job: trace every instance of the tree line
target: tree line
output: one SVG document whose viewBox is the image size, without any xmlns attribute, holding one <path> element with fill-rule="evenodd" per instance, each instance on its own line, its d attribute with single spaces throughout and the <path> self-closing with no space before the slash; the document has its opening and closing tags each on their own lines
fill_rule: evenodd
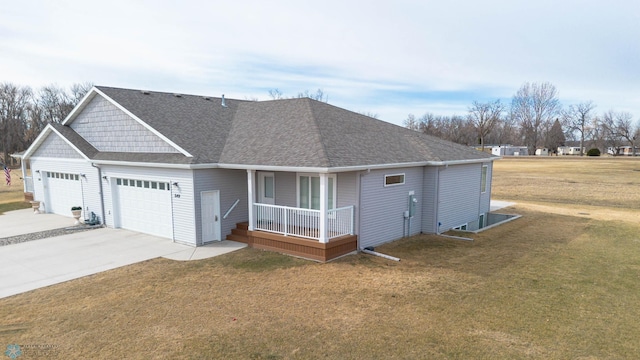
<svg viewBox="0 0 640 360">
<path fill-rule="evenodd" d="M 407 128 L 419 131 L 461 144 L 480 147 L 484 150 L 485 144 L 502 145 L 525 145 L 532 155 L 538 147 L 555 150 L 569 141 L 580 142 L 580 148 L 597 148 L 605 151 L 610 147 L 616 149 L 629 144 L 634 150 L 640 137 L 640 127 L 629 112 L 610 110 L 600 114 L 595 111 L 596 106 L 591 100 L 563 107 L 559 100 L 556 87 L 549 82 L 539 83 L 530 83 L 526 82 L 512 97 L 511 104 L 504 104 L 497 100 L 485 102 L 474 101 L 464 116 L 442 116 L 427 112 L 419 118 L 410 113 L 404 123 Z"/>
<path fill-rule="evenodd" d="M 60 123 L 89 91 L 94 84 L 87 82 L 74 84 L 67 89 L 58 86 L 54 84 L 45 86 L 35 90 L 28 86 L 23 86 L 7 82 L 0 84 L 0 154 L 2 163 L 8 164 L 10 155 L 24 150 L 31 144 L 48 123 Z"/>
</svg>

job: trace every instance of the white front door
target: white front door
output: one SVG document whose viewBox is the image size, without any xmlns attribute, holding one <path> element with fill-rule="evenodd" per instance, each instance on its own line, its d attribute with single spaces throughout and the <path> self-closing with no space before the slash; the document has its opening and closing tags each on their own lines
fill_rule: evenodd
<svg viewBox="0 0 640 360">
<path fill-rule="evenodd" d="M 275 204 L 275 180 L 274 173 L 268 172 L 259 172 L 259 202 L 261 203 L 273 205 Z"/>
<path fill-rule="evenodd" d="M 213 191 L 205 191 L 201 192 L 201 207 L 202 229 L 202 239 L 203 243 L 214 241 L 221 241 L 219 195 L 219 190 L 215 190 Z"/>
</svg>

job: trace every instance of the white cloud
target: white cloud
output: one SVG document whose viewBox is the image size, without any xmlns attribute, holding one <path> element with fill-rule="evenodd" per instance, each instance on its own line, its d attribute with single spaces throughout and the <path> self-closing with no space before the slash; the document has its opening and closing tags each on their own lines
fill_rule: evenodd
<svg viewBox="0 0 640 360">
<path fill-rule="evenodd" d="M 639 93 L 640 30 L 637 25 L 640 6 L 637 2 L 617 0 L 606 2 L 589 0 L 539 1 L 377 1 L 371 2 L 330 0 L 312 4 L 299 1 L 113 1 L 106 2 L 66 1 L 17 2 L 0 0 L 0 69 L 4 69 L 0 80 L 38 86 L 54 82 L 64 85 L 84 81 L 93 81 L 100 84 L 171 91 L 219 94 L 225 92 L 230 96 L 268 98 L 265 89 L 279 88 L 291 95 L 303 90 L 321 88 L 329 94 L 330 102 L 358 111 L 368 111 L 397 118 L 400 114 L 432 112 L 455 113 L 476 98 L 509 98 L 523 82 L 548 81 L 557 85 L 562 102 L 595 101 L 599 110 L 621 108 L 640 116 Z M 394 91 L 398 94 L 412 94 L 403 101 L 387 99 Z M 417 101 L 413 96 L 422 93 L 426 98 Z"/>
</svg>

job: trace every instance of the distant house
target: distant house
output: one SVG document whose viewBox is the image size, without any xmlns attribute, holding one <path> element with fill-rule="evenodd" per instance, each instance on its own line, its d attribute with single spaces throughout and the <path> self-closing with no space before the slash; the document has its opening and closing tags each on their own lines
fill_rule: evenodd
<svg viewBox="0 0 640 360">
<path fill-rule="evenodd" d="M 562 147 L 558 147 L 557 151 L 558 155 L 580 155 L 580 147 L 564 146 L 560 146 Z M 583 147 L 583 154 L 586 154 L 586 150 L 585 152 Z"/>
<path fill-rule="evenodd" d="M 536 148 L 535 155 L 538 156 L 548 156 L 549 154 L 549 149 L 547 148 L 538 148 L 537 150 Z"/>
<path fill-rule="evenodd" d="M 167 238 L 178 243 L 198 246 L 226 238 L 246 242 L 252 246 L 324 261 L 370 246 L 376 246 L 408 235 L 443 232 L 463 224 L 484 221 L 490 207 L 493 156 L 450 142 L 307 98 L 258 102 L 95 86 L 62 123 L 48 125 L 22 156 L 25 173 L 25 191 L 30 190 L 44 211 L 69 216 L 71 206 L 82 206 L 85 219 L 93 212 L 109 227 L 123 228 Z"/>
<path fill-rule="evenodd" d="M 528 156 L 528 147 L 524 146 L 500 145 L 502 146 L 495 146 L 491 148 L 491 154 L 497 156 Z"/>
<path fill-rule="evenodd" d="M 617 155 L 629 156 L 633 156 L 636 155 L 636 156 L 640 154 L 640 149 L 637 147 L 635 147 L 635 153 L 633 147 L 631 146 L 622 146 L 618 148 L 617 149 L 618 152 Z"/>
</svg>

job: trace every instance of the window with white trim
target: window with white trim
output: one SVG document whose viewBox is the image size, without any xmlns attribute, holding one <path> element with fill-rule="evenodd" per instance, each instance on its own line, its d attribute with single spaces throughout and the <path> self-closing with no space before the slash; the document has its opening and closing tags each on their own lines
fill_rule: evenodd
<svg viewBox="0 0 640 360">
<path fill-rule="evenodd" d="M 487 183 L 488 165 L 484 165 L 482 166 L 481 181 L 481 193 L 486 193 Z"/>
<path fill-rule="evenodd" d="M 298 207 L 302 208 L 320 210 L 320 177 L 313 174 L 298 174 L 297 179 L 297 193 Z M 327 195 L 328 199 L 328 209 L 334 209 L 336 202 L 336 175 L 329 175 L 327 179 L 328 183 Z"/>
<path fill-rule="evenodd" d="M 405 176 L 404 172 L 399 174 L 391 174 L 385 175 L 384 185 L 385 187 L 389 186 L 402 185 L 405 183 Z"/>
</svg>

